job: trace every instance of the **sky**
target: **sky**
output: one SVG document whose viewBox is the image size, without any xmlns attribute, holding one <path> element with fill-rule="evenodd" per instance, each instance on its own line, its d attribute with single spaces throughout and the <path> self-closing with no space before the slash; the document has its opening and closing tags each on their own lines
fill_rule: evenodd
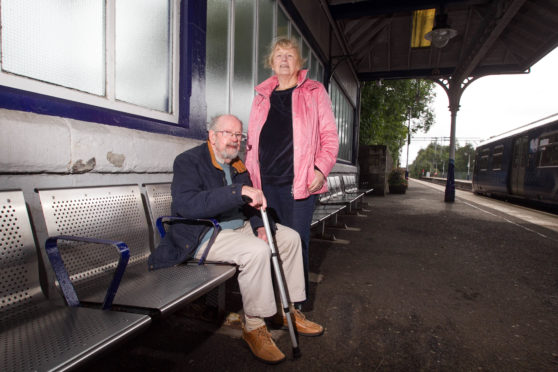
<svg viewBox="0 0 558 372">
<path fill-rule="evenodd" d="M 467 142 L 471 142 L 475 148 L 483 140 L 558 112 L 558 47 L 536 63 L 528 74 L 487 76 L 472 82 L 463 92 L 456 121 L 456 136 L 460 146 L 464 146 Z M 445 145 L 449 145 L 450 127 L 451 120 L 447 95 L 439 85 L 435 84 L 436 97 L 432 107 L 436 115 L 435 123 L 428 133 L 418 133 L 412 138 L 409 150 L 409 165 L 414 161 L 419 150 L 427 147 L 434 139 L 429 137 L 438 138 L 438 144 L 442 141 L 442 137 L 446 137 Z M 404 168 L 406 162 L 407 149 L 404 145 L 401 156 L 401 163 Z"/>
</svg>

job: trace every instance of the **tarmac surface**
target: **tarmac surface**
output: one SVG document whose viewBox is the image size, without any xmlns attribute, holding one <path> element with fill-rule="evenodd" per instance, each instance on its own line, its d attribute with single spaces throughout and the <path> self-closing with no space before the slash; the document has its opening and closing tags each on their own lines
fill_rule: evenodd
<svg viewBox="0 0 558 372">
<path fill-rule="evenodd" d="M 459 191 L 455 203 L 443 203 L 443 188 L 412 180 L 406 194 L 367 198 L 368 207 L 358 215 L 340 216 L 349 229 L 328 229 L 336 235 L 337 241 L 312 240 L 310 249 L 312 280 L 310 299 L 304 309 L 308 317 L 324 325 L 326 330 L 323 336 L 311 338 L 299 337 L 301 358 L 293 360 L 287 331 L 275 330 L 271 333 L 288 359 L 277 366 L 268 366 L 256 360 L 242 340 L 238 324 L 224 325 L 214 321 L 213 312 L 200 301 L 167 318 L 156 321 L 146 332 L 90 363 L 80 370 L 159 371 L 235 371 L 258 370 L 295 371 L 558 371 L 558 216 L 535 212 Z M 239 312 L 240 296 L 233 280 L 227 284 L 227 311 Z"/>
</svg>

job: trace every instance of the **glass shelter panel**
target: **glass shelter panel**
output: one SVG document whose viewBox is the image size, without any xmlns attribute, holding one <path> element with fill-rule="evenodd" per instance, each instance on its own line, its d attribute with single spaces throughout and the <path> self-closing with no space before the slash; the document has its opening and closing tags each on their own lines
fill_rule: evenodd
<svg viewBox="0 0 558 372">
<path fill-rule="evenodd" d="M 278 7 L 277 12 L 277 22 L 276 35 L 278 38 L 281 37 L 289 37 L 289 20 L 283 11 L 280 7 Z"/>
<path fill-rule="evenodd" d="M 310 71 L 310 78 L 318 81 L 323 82 L 323 67 L 321 63 L 314 53 L 310 53 L 311 57 L 311 60 L 308 64 Z"/>
<path fill-rule="evenodd" d="M 1 42 L 2 70 L 34 79 L 102 96 L 105 92 L 105 2 L 96 0 L 67 1 L 63 0 L 1 0 L 1 15 L 2 31 Z"/>
<path fill-rule="evenodd" d="M 302 55 L 306 59 L 310 72 L 308 78 L 322 81 L 323 67 L 315 53 L 289 18 L 287 14 L 276 0 L 207 0 L 206 61 L 206 88 L 207 120 L 218 113 L 230 113 L 238 116 L 247 126 L 252 101 L 255 93 L 254 87 L 271 76 L 272 72 L 265 64 L 270 45 L 276 37 L 289 37 L 290 33 L 301 43 Z"/>
<path fill-rule="evenodd" d="M 323 66 L 318 60 L 317 62 L 317 68 L 316 77 L 315 79 L 321 82 L 323 82 L 323 72 L 324 74 Z"/>
<path fill-rule="evenodd" d="M 229 72 L 228 56 L 229 44 L 229 0 L 212 0 L 207 2 L 207 22 L 206 45 L 206 92 L 207 114 L 208 119 L 216 115 L 224 112 L 228 112 L 229 108 L 229 94 L 228 90 Z"/>
<path fill-rule="evenodd" d="M 266 61 L 273 38 L 274 3 L 276 3 L 272 0 L 260 0 L 258 10 L 258 53 L 257 76 L 257 84 L 262 82 L 271 76 L 271 71 L 269 67 L 267 67 L 267 61 Z"/>
<path fill-rule="evenodd" d="M 337 125 L 339 140 L 339 151 L 338 158 L 352 163 L 352 154 L 353 150 L 352 145 L 353 139 L 354 117 L 354 108 L 337 83 L 332 78 L 330 86 L 330 95 Z"/>
<path fill-rule="evenodd" d="M 310 59 L 309 57 L 310 49 L 307 43 L 303 40 L 301 44 L 301 51 L 304 62 L 303 68 L 308 69 L 309 67 Z"/>
<path fill-rule="evenodd" d="M 165 112 L 171 112 L 170 102 L 172 81 L 172 66 L 171 7 L 170 0 L 164 1 L 138 0 L 116 0 L 115 41 L 115 75 L 115 93 L 116 99 Z"/>
<path fill-rule="evenodd" d="M 291 38 L 296 40 L 300 47 L 302 48 L 302 38 L 300 34 L 297 29 L 293 26 L 291 24 Z"/>
<path fill-rule="evenodd" d="M 254 68 L 253 64 L 254 2 L 251 0 L 236 0 L 234 15 L 235 19 L 234 44 L 234 70 L 231 91 L 231 105 L 230 109 L 231 113 L 239 117 L 246 127 L 248 124 L 249 115 L 254 88 L 253 73 Z"/>
</svg>

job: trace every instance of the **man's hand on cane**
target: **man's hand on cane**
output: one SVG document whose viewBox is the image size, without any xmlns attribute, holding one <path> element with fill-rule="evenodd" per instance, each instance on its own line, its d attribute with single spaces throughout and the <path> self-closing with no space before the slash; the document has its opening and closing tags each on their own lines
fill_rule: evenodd
<svg viewBox="0 0 558 372">
<path fill-rule="evenodd" d="M 244 185 L 241 190 L 242 196 L 246 199 L 248 204 L 253 207 L 257 209 L 263 208 L 265 210 L 267 207 L 267 202 L 262 190 L 258 189 L 248 186 Z"/>
<path fill-rule="evenodd" d="M 260 209 L 266 210 L 267 202 L 263 193 L 262 190 L 257 189 L 249 186 L 242 186 L 242 195 L 246 200 L 249 205 L 255 208 Z M 257 237 L 269 244 L 266 231 L 264 226 L 257 228 Z"/>
</svg>

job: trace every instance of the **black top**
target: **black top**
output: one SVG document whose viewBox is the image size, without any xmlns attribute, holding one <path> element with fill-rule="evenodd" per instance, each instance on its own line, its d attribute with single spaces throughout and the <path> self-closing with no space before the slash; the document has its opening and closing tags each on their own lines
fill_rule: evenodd
<svg viewBox="0 0 558 372">
<path fill-rule="evenodd" d="M 288 184 L 292 183 L 294 178 L 293 165 L 293 144 L 292 109 L 292 96 L 293 88 L 280 91 L 273 91 L 270 98 L 271 106 L 265 123 L 262 129 L 259 140 L 259 157 L 262 184 L 271 184 L 275 185 Z"/>
</svg>

